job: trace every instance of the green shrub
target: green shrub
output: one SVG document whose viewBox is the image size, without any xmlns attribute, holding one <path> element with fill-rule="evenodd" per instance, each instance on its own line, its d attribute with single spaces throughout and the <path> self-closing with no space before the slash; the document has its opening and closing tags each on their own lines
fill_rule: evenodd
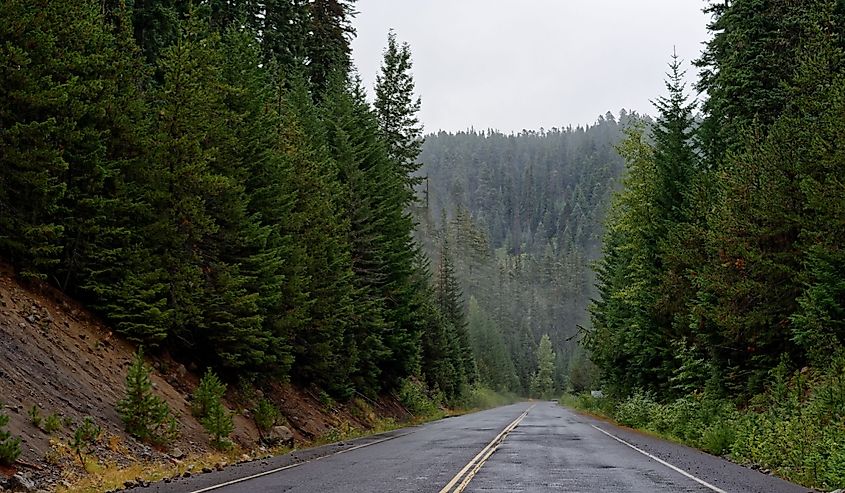
<svg viewBox="0 0 845 493">
<path fill-rule="evenodd" d="M 469 390 L 464 398 L 462 407 L 469 409 L 487 409 L 514 403 L 519 398 L 512 394 L 503 394 L 482 386 L 474 386 Z"/>
<path fill-rule="evenodd" d="M 27 413 L 31 423 L 36 427 L 47 433 L 51 434 L 59 430 L 64 425 L 61 417 L 54 412 L 45 418 L 41 415 L 41 411 L 37 405 L 33 405 Z"/>
<path fill-rule="evenodd" d="M 402 405 L 412 414 L 416 416 L 431 416 L 436 414 L 439 410 L 438 405 L 428 396 L 426 384 L 416 379 L 409 378 L 404 380 L 398 391 L 398 398 Z"/>
<path fill-rule="evenodd" d="M 225 407 L 220 400 L 211 403 L 207 413 L 201 420 L 201 424 L 212 437 L 212 445 L 217 448 L 223 450 L 230 448 L 231 444 L 229 437 L 234 430 L 233 416 Z"/>
<path fill-rule="evenodd" d="M 646 428 L 652 420 L 652 416 L 657 416 L 659 411 L 659 405 L 650 396 L 640 393 L 636 394 L 617 405 L 615 413 L 615 417 L 618 422 L 623 425 L 635 428 Z"/>
<path fill-rule="evenodd" d="M 262 397 L 258 401 L 256 406 L 253 410 L 253 418 L 261 438 L 263 439 L 265 434 L 271 431 L 272 429 L 278 422 L 280 415 L 278 408 L 268 399 Z"/>
<path fill-rule="evenodd" d="M 725 421 L 719 421 L 709 426 L 703 431 L 700 444 L 702 449 L 714 455 L 722 455 L 730 451 L 736 439 L 736 431 L 733 425 Z"/>
<path fill-rule="evenodd" d="M 53 413 L 48 416 L 44 421 L 43 426 L 43 431 L 51 434 L 59 430 L 62 426 L 62 420 L 57 414 Z"/>
<path fill-rule="evenodd" d="M 151 370 L 144 364 L 143 353 L 139 348 L 128 370 L 126 380 L 126 396 L 117 404 L 117 409 L 125 425 L 126 431 L 137 438 L 159 444 L 165 444 L 174 439 L 178 434 L 178 426 L 166 402 L 152 392 Z"/>
<path fill-rule="evenodd" d="M 698 438 L 704 425 L 700 420 L 701 412 L 700 400 L 693 397 L 685 397 L 672 402 L 663 406 L 663 411 L 661 415 L 657 420 L 659 424 L 655 427 L 655 431 L 671 436 L 682 441 L 694 440 Z"/>
<path fill-rule="evenodd" d="M 324 390 L 320 390 L 318 394 L 318 399 L 323 407 L 324 411 L 328 413 L 332 412 L 332 411 L 336 405 L 336 401 L 326 392 Z"/>
<path fill-rule="evenodd" d="M 20 445 L 21 441 L 19 437 L 12 437 L 11 433 L 5 429 L 9 422 L 9 418 L 6 414 L 0 413 L 0 464 L 9 466 L 15 463 L 21 453 Z"/>
<path fill-rule="evenodd" d="M 87 451 L 99 438 L 101 434 L 101 429 L 90 416 L 84 419 L 83 422 L 74 432 L 73 438 L 70 444 L 71 449 L 76 453 L 82 465 L 86 465 L 83 453 Z"/>
<path fill-rule="evenodd" d="M 192 396 L 191 407 L 192 414 L 197 418 L 201 419 L 208 415 L 217 402 L 220 402 L 225 394 L 227 387 L 209 368 L 200 381 Z"/>
<path fill-rule="evenodd" d="M 228 449 L 231 445 L 228 439 L 234 428 L 233 416 L 223 404 L 222 399 L 225 394 L 227 387 L 209 368 L 200 381 L 192 397 L 192 411 L 212 438 L 212 445 L 219 449 Z"/>
<path fill-rule="evenodd" d="M 845 442 L 836 442 L 828 443 L 826 447 L 830 452 L 820 471 L 820 479 L 819 484 L 824 487 L 831 488 L 837 488 L 845 485 Z"/>
<path fill-rule="evenodd" d="M 582 393 L 577 395 L 569 394 L 564 394 L 559 401 L 561 405 L 587 412 L 593 414 L 610 418 L 614 417 L 614 412 L 617 405 L 617 401 L 609 397 L 594 397 L 589 393 Z"/>
<path fill-rule="evenodd" d="M 733 402 L 706 394 L 695 393 L 665 404 L 657 403 L 648 395 L 636 394 L 614 405 L 615 400 L 606 398 L 595 399 L 587 395 L 564 395 L 560 404 L 613 418 L 625 425 L 654 431 L 717 455 L 729 453 L 734 460 L 772 470 L 785 479 L 811 487 L 830 490 L 845 486 L 845 360 L 834 357 L 830 368 L 822 371 L 806 369 L 790 374 L 785 360 L 770 372 L 770 382 L 766 392 L 752 398 L 746 408 L 739 410 Z"/>
<path fill-rule="evenodd" d="M 37 405 L 33 405 L 28 412 L 28 416 L 32 424 L 37 428 L 41 429 L 42 423 L 42 418 L 39 407 Z"/>
</svg>

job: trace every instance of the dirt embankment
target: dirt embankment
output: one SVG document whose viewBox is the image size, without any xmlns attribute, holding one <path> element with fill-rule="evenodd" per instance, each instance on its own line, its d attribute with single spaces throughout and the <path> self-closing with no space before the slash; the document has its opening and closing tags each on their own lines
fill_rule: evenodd
<svg viewBox="0 0 845 493">
<path fill-rule="evenodd" d="M 123 397 L 125 373 L 136 348 L 116 335 L 101 320 L 48 285 L 24 285 L 18 282 L 8 266 L 0 264 L 0 404 L 10 418 L 9 431 L 22 439 L 20 461 L 11 469 L 0 469 L 0 482 L 16 473 L 31 481 L 32 490 L 50 490 L 86 473 L 66 447 L 76 426 L 90 416 L 104 431 L 92 455 L 102 467 L 120 467 L 147 461 L 178 460 L 179 456 L 201 455 L 211 450 L 207 434 L 190 412 L 189 396 L 199 380 L 197 374 L 164 354 L 149 359 L 156 393 L 167 401 L 180 426 L 181 436 L 167 449 L 157 449 L 138 442 L 124 432 L 115 404 Z M 299 444 L 325 436 L 337 428 L 368 429 L 381 418 L 389 417 L 400 421 L 408 417 L 406 411 L 391 398 L 374 402 L 362 397 L 346 405 L 338 404 L 315 392 L 286 385 L 270 385 L 262 393 L 276 403 Z M 236 429 L 231 438 L 244 452 L 257 449 L 259 435 L 249 415 L 252 403 L 239 392 L 230 391 L 227 406 L 235 412 Z M 61 425 L 49 433 L 41 429 L 52 414 Z M 41 419 L 41 428 L 35 425 L 29 414 L 35 406 Z"/>
</svg>

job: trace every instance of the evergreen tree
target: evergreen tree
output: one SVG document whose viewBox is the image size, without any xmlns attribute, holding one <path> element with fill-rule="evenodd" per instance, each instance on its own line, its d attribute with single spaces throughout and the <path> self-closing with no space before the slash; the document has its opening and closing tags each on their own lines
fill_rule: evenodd
<svg viewBox="0 0 845 493">
<path fill-rule="evenodd" d="M 5 413 L 0 413 L 0 464 L 11 466 L 21 454 L 20 444 L 21 442 L 20 438 L 13 437 L 9 431 L 5 429 L 9 422 L 9 418 Z"/>
<path fill-rule="evenodd" d="M 804 254 L 804 268 L 799 277 L 803 290 L 798 299 L 799 308 L 791 317 L 792 338 L 802 349 L 811 363 L 822 368 L 832 360 L 831 355 L 842 354 L 845 349 L 845 280 L 842 275 L 845 263 L 840 232 L 845 225 L 845 192 L 841 186 L 843 155 L 839 146 L 808 145 L 801 155 L 800 165 L 801 187 L 805 205 L 800 240 Z M 798 75 L 797 105 L 777 123 L 787 132 L 783 139 L 800 142 L 841 142 L 845 129 L 841 118 L 845 96 L 845 77 L 842 66 L 844 52 L 827 38 L 823 37 L 809 44 Z M 807 113 L 818 116 L 808 122 L 802 116 Z"/>
<path fill-rule="evenodd" d="M 267 435 L 278 422 L 280 415 L 278 408 L 269 400 L 263 397 L 258 400 L 256 407 L 252 410 L 253 418 L 260 435 L 260 440 L 264 441 Z"/>
<path fill-rule="evenodd" d="M 185 348 L 194 348 L 212 364 L 232 368 L 255 368 L 273 362 L 274 335 L 265 331 L 258 306 L 260 295 L 254 291 L 254 284 L 243 268 L 250 259 L 251 243 L 268 233 L 249 216 L 243 182 L 244 167 L 237 152 L 238 117 L 227 108 L 225 98 L 232 89 L 222 78 L 223 53 L 219 36 L 208 31 L 207 21 L 195 15 L 187 25 L 178 43 L 165 49 L 160 59 L 160 72 L 164 80 L 158 94 L 157 145 L 154 149 L 146 192 L 152 215 L 145 235 L 168 283 L 167 304 L 172 314 L 168 319 L 168 336 Z"/>
<path fill-rule="evenodd" d="M 119 73 L 112 79 L 108 74 L 118 66 L 121 55 L 115 51 L 114 41 L 98 12 L 96 2 L 43 2 L 39 4 L 13 1 L 4 3 L 0 10 L 4 27 L 0 35 L 4 48 L 0 142 L 3 152 L 0 186 L 0 251 L 19 267 L 23 276 L 46 278 L 60 262 L 68 231 L 62 215 L 73 214 L 67 222 L 76 225 L 89 219 L 103 203 L 83 193 L 100 192 L 106 179 L 114 176 L 117 165 L 105 157 L 103 133 L 111 130 L 110 125 L 118 123 L 109 108 L 121 105 Z M 65 208 L 66 201 L 79 207 Z M 77 220 L 77 214 L 88 216 Z"/>
<path fill-rule="evenodd" d="M 474 382 L 476 378 L 476 368 L 470 344 L 461 290 L 456 278 L 449 249 L 448 241 L 445 237 L 442 241 L 440 256 L 435 277 L 435 284 L 436 302 L 446 325 L 450 351 L 450 358 L 458 376 L 458 388 Z"/>
<path fill-rule="evenodd" d="M 621 149 L 631 168 L 624 190 L 613 207 L 598 275 L 601 298 L 592 306 L 593 330 L 586 341 L 610 391 L 624 395 L 636 389 L 654 390 L 661 396 L 694 391 L 725 392 L 732 396 L 749 396 L 762 390 L 771 371 L 785 359 L 802 366 L 807 360 L 822 366 L 841 346 L 842 286 L 834 272 L 840 267 L 838 234 L 842 194 L 829 179 L 838 173 L 833 161 L 839 156 L 830 143 L 839 140 L 841 102 L 842 44 L 842 2 L 739 1 L 713 5 L 715 34 L 698 65 L 705 68 L 698 86 L 708 92 L 699 148 L 693 134 L 693 106 L 686 103 L 676 62 L 669 79 L 669 97 L 658 101 L 659 117 L 653 129 L 653 146 L 631 140 Z"/>
<path fill-rule="evenodd" d="M 142 440 L 164 444 L 173 439 L 178 433 L 177 424 L 164 400 L 152 393 L 151 371 L 144 362 L 143 352 L 139 349 L 135 356 L 127 372 L 126 383 L 126 396 L 117 404 L 117 409 L 124 423 L 128 433 Z"/>
<path fill-rule="evenodd" d="M 684 75 L 677 55 L 673 54 L 666 86 L 669 95 L 656 99 L 657 119 L 651 127 L 653 142 L 656 183 L 654 205 L 657 222 L 650 233 L 656 245 L 654 261 L 656 276 L 653 283 L 656 296 L 650 317 L 667 337 L 676 340 L 686 338 L 695 345 L 704 345 L 689 328 L 694 324 L 691 312 L 693 301 L 696 297 L 695 271 L 706 258 L 706 217 L 699 207 L 708 197 L 701 197 L 707 179 L 696 153 L 697 138 L 694 119 L 695 103 L 690 103 L 685 90 Z M 702 386 L 708 375 L 701 375 Z"/>
<path fill-rule="evenodd" d="M 350 41 L 355 35 L 355 30 L 351 23 L 355 13 L 354 6 L 355 0 L 311 0 L 308 4 L 308 35 L 305 46 L 309 80 L 314 91 L 313 95 L 319 99 L 328 87 L 335 71 L 346 75 L 351 66 L 351 52 Z"/>
<path fill-rule="evenodd" d="M 389 156 L 404 174 L 410 189 L 421 182 L 421 178 L 413 174 L 421 167 L 417 160 L 422 148 L 422 128 L 416 115 L 420 111 L 421 100 L 414 92 L 415 84 L 411 73 L 412 65 L 410 47 L 406 42 L 399 46 L 394 31 L 388 33 L 388 44 L 385 50 L 381 71 L 376 80 L 374 108 L 378 117 L 379 126 L 383 139 L 387 142 Z"/>
<path fill-rule="evenodd" d="M 215 373 L 213 373 L 211 369 L 207 369 L 200 381 L 192 396 L 191 403 L 191 410 L 194 416 L 201 419 L 209 415 L 213 407 L 216 403 L 221 401 L 226 391 L 226 385 L 222 383 Z"/>
<path fill-rule="evenodd" d="M 839 35 L 842 28 L 839 22 L 825 23 L 825 18 L 831 9 L 843 10 L 841 3 L 818 0 L 797 3 L 786 0 L 736 0 L 731 2 L 713 1 L 708 8 L 714 19 L 709 28 L 713 35 L 696 65 L 701 68 L 698 90 L 709 95 L 703 106 L 706 117 L 703 124 L 702 141 L 708 164 L 712 167 L 718 166 L 728 150 L 733 150 L 745 144 L 744 135 L 753 128 L 764 130 L 778 118 L 791 97 L 789 85 L 803 42 L 813 36 L 812 31 L 818 27 L 832 35 Z"/>
<path fill-rule="evenodd" d="M 286 73 L 303 69 L 308 41 L 310 23 L 309 18 L 309 0 L 264 0 L 264 17 L 257 19 L 257 30 L 261 32 L 262 52 L 266 64 L 274 60 Z"/>
<path fill-rule="evenodd" d="M 380 387 L 381 364 L 391 355 L 390 348 L 385 345 L 387 332 L 391 328 L 385 319 L 386 311 L 385 289 L 389 288 L 392 273 L 388 264 L 391 246 L 388 228 L 395 219 L 391 201 L 396 188 L 382 144 L 374 132 L 372 117 L 365 102 L 355 96 L 340 73 L 336 74 L 325 96 L 323 118 L 326 123 L 326 135 L 331 155 L 338 168 L 338 179 L 343 188 L 339 202 L 349 222 L 349 240 L 355 289 L 353 300 L 356 319 L 346 343 L 358 351 L 353 373 L 358 387 L 377 392 Z"/>
<path fill-rule="evenodd" d="M 232 252 L 233 261 L 240 262 L 248 281 L 247 290 L 258 294 L 256 305 L 263 318 L 262 330 L 273 341 L 268 347 L 270 352 L 262 368 L 283 377 L 287 376 L 293 361 L 293 339 L 307 321 L 308 301 L 305 247 L 296 234 L 302 223 L 301 214 L 294 214 L 297 194 L 294 184 L 294 169 L 281 148 L 279 130 L 283 116 L 277 102 L 275 65 L 267 69 L 261 66 L 261 49 L 254 32 L 229 30 L 223 36 L 223 47 L 226 59 L 231 61 L 224 66 L 223 76 L 230 90 L 225 101 L 230 112 L 229 125 L 235 132 L 232 146 L 227 149 L 230 160 L 242 162 L 240 180 L 244 185 L 246 205 L 240 224 L 247 226 L 239 235 L 241 247 Z"/>
<path fill-rule="evenodd" d="M 354 291 L 348 232 L 349 224 L 343 215 L 340 201 L 341 193 L 336 165 L 330 157 L 325 138 L 325 132 L 318 110 L 314 105 L 303 74 L 293 73 L 289 82 L 289 91 L 279 80 L 276 94 L 280 116 L 277 146 L 290 170 L 290 187 L 295 193 L 289 233 L 300 240 L 303 248 L 305 291 L 309 295 L 304 325 L 294 333 L 293 348 L 295 363 L 292 372 L 297 382 L 314 383 L 338 395 L 348 395 L 352 390 L 350 376 L 358 357 L 357 347 L 343 344 L 350 339 L 351 327 L 357 318 L 352 300 Z"/>
<path fill-rule="evenodd" d="M 489 317 L 484 314 L 475 298 L 470 298 L 468 313 L 468 329 L 478 372 L 479 383 L 490 389 L 503 392 L 518 390 L 516 373 L 502 333 Z"/>
<path fill-rule="evenodd" d="M 538 346 L 536 356 L 538 366 L 532 380 L 532 394 L 540 398 L 549 398 L 555 390 L 554 385 L 555 360 L 556 356 L 553 350 L 551 341 L 545 333 Z"/>
<path fill-rule="evenodd" d="M 779 363 L 781 354 L 788 354 L 791 360 L 800 364 L 804 357 L 791 339 L 793 316 L 799 311 L 805 256 L 810 246 L 801 243 L 802 228 L 814 220 L 808 218 L 803 179 L 816 165 L 810 163 L 820 135 L 800 131 L 816 124 L 806 116 L 818 102 L 820 84 L 830 89 L 830 74 L 842 71 L 836 56 L 827 57 L 842 46 L 841 6 L 830 2 L 811 2 L 800 6 L 773 1 L 772 11 L 761 12 L 737 1 L 722 15 L 734 30 L 751 30 L 764 41 L 779 46 L 776 52 L 760 51 L 757 45 L 738 53 L 723 53 L 714 59 L 734 71 L 733 61 L 724 58 L 752 56 L 770 66 L 746 75 L 748 85 L 759 89 L 734 101 L 716 85 L 711 90 L 711 99 L 716 98 L 709 118 L 720 116 L 745 123 L 744 127 L 724 125 L 723 129 L 733 131 L 732 140 L 726 140 L 734 151 L 720 162 L 723 169 L 716 182 L 716 193 L 708 213 L 710 260 L 701 270 L 699 301 L 696 308 L 705 332 L 709 334 L 714 366 L 720 371 L 724 383 L 732 393 L 753 393 L 762 389 L 768 372 Z M 806 48 L 808 54 L 818 49 L 827 59 L 814 78 L 793 68 L 812 56 L 803 54 Z M 725 69 L 719 80 L 731 81 L 735 74 Z M 786 36 L 783 30 L 787 27 L 800 36 Z M 815 91 L 817 96 L 809 98 L 802 91 Z M 772 76 L 779 81 L 774 87 L 769 86 Z"/>
<path fill-rule="evenodd" d="M 155 65 L 164 49 L 177 42 L 180 35 L 180 23 L 187 12 L 189 3 L 172 0 L 136 0 L 126 3 L 131 6 L 135 38 L 149 64 Z"/>
<path fill-rule="evenodd" d="M 224 450 L 230 448 L 231 444 L 228 439 L 231 434 L 234 430 L 234 424 L 232 415 L 225 407 L 219 399 L 212 402 L 207 414 L 200 420 L 203 426 L 212 438 L 212 445 L 220 450 Z"/>
<path fill-rule="evenodd" d="M 624 395 L 638 388 L 658 390 L 665 386 L 672 371 L 672 363 L 666 338 L 666 329 L 657 326 L 651 316 L 655 301 L 654 291 L 657 275 L 654 263 L 656 248 L 653 229 L 659 217 L 653 205 L 657 180 L 652 147 L 644 141 L 643 129 L 635 127 L 628 132 L 629 137 L 618 149 L 629 165 L 623 192 L 618 196 L 609 215 L 604 244 L 604 255 L 598 265 L 597 276 L 600 298 L 591 305 L 592 329 L 585 342 L 591 353 L 591 358 L 602 370 L 602 376 L 610 392 Z"/>
<path fill-rule="evenodd" d="M 229 447 L 228 437 L 234 430 L 234 424 L 232 415 L 225 407 L 222 400 L 227 388 L 209 368 L 202 378 L 192 397 L 191 410 L 206 430 L 212 437 L 212 444 L 219 449 L 225 449 Z"/>
</svg>

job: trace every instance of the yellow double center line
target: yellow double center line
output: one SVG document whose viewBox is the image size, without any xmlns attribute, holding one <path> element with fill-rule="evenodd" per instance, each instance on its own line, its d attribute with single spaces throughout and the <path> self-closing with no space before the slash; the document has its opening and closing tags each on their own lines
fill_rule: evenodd
<svg viewBox="0 0 845 493">
<path fill-rule="evenodd" d="M 439 493 L 462 493 L 484 464 L 503 442 L 509 433 L 515 429 L 527 415 L 534 406 L 532 405 L 508 425 L 490 442 L 467 464 L 441 489 Z"/>
</svg>

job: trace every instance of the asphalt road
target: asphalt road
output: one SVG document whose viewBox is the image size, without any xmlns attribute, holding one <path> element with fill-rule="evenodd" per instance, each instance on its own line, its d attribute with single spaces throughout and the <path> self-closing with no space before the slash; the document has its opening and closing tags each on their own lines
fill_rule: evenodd
<svg viewBox="0 0 845 493">
<path fill-rule="evenodd" d="M 713 456 L 574 413 L 551 402 L 522 403 L 431 423 L 386 434 L 294 453 L 264 461 L 231 467 L 221 472 L 201 475 L 167 484 L 156 484 L 146 491 L 169 492 L 269 493 L 282 492 L 320 493 L 421 492 L 606 492 L 803 493 L 809 490 Z"/>
</svg>

